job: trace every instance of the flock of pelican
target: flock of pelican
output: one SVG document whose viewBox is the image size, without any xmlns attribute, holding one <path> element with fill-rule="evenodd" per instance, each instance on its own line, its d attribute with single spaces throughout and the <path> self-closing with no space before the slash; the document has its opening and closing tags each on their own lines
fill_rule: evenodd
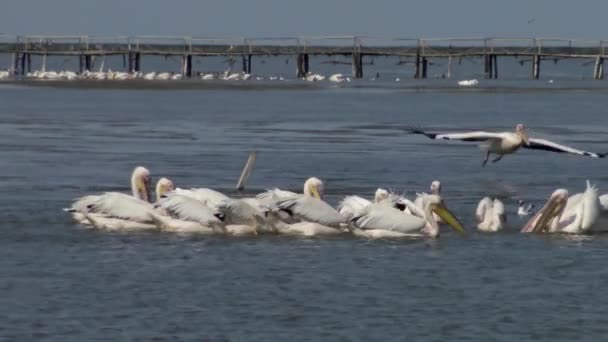
<svg viewBox="0 0 608 342">
<path fill-rule="evenodd" d="M 449 226 L 462 235 L 467 233 L 464 227 L 446 205 L 441 193 L 441 182 L 432 181 L 429 193 L 418 193 L 413 201 L 403 196 L 379 188 L 371 199 L 353 195 L 344 197 L 336 208 L 324 201 L 325 189 L 323 182 L 314 176 L 305 181 L 302 194 L 275 188 L 249 198 L 233 198 L 210 188 L 177 189 L 169 178 L 160 178 L 156 185 L 155 198 L 151 197 L 151 173 L 145 168 L 140 166 L 134 169 L 131 178 L 131 194 L 111 192 L 79 198 L 67 210 L 79 224 L 106 230 L 134 230 L 148 229 L 166 232 L 238 235 L 279 234 L 309 236 L 347 234 L 368 238 L 426 237 L 435 238 L 439 236 L 441 224 Z M 597 188 L 588 181 L 585 191 L 570 196 L 566 189 L 557 189 L 534 215 L 534 206 L 520 200 L 517 214 L 521 217 L 533 215 L 523 227 L 520 232 L 581 234 L 601 231 L 608 227 L 608 194 L 600 196 Z M 583 151 L 543 139 L 530 138 L 523 125 L 519 123 L 514 132 L 493 133 L 489 132 L 440 133 L 428 133 L 418 129 L 410 130 L 414 134 L 421 134 L 433 139 L 459 140 L 481 142 L 481 147 L 486 153 L 484 166 L 492 153 L 497 155 L 493 162 L 522 148 L 568 153 L 603 159 L 607 154 Z M 484 197 L 479 203 L 475 213 L 478 230 L 486 232 L 496 232 L 505 228 L 507 220 L 504 204 L 497 198 Z"/>
<path fill-rule="evenodd" d="M 460 233 L 465 233 L 463 226 L 446 206 L 441 196 L 439 182 L 433 182 L 430 194 L 420 193 L 413 202 L 383 189 L 378 189 L 372 201 L 356 196 L 347 196 L 336 209 L 324 201 L 325 189 L 323 182 L 314 176 L 305 181 L 302 194 L 278 189 L 272 189 L 250 198 L 233 198 L 210 188 L 196 188 L 186 189 L 176 188 L 170 179 L 162 177 L 156 184 L 155 198 L 151 197 L 151 173 L 145 168 L 141 166 L 134 169 L 131 178 L 131 194 L 111 192 L 79 198 L 66 210 L 80 224 L 103 230 L 156 230 L 166 232 L 237 235 L 278 234 L 305 236 L 348 234 L 372 238 L 387 237 L 439 237 L 439 223 L 445 223 Z"/>
</svg>

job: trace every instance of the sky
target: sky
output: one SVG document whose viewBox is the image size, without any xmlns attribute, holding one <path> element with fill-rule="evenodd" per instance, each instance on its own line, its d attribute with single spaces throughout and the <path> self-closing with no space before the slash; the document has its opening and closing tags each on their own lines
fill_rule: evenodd
<svg viewBox="0 0 608 342">
<path fill-rule="evenodd" d="M 607 20 L 608 0 L 441 0 L 299 0 L 50 0 L 0 0 L 0 34 L 85 35 L 178 35 L 220 37 L 286 37 L 320 35 L 357 35 L 409 38 L 484 37 L 540 37 L 582 39 L 608 39 Z"/>
</svg>

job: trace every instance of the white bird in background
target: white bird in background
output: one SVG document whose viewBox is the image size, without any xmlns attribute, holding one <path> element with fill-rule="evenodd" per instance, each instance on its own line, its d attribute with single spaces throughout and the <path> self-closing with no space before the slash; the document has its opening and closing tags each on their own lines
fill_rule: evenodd
<svg viewBox="0 0 608 342">
<path fill-rule="evenodd" d="M 474 86 L 479 84 L 479 81 L 475 79 L 470 79 L 472 80 L 462 80 L 457 82 L 459 86 L 468 86 L 466 87 Z"/>
<path fill-rule="evenodd" d="M 526 224 L 521 231 L 524 233 L 534 232 L 539 233 L 555 233 L 580 234 L 603 231 L 607 229 L 606 225 L 607 213 L 601 202 L 597 188 L 588 181 L 586 189 L 583 193 L 574 195 L 570 198 L 567 189 L 559 189 L 553 192 L 549 199 L 545 204 Z"/>
<path fill-rule="evenodd" d="M 529 216 L 532 212 L 534 208 L 534 205 L 532 204 L 527 204 L 522 200 L 518 200 L 518 210 L 517 214 L 521 217 Z"/>
<path fill-rule="evenodd" d="M 344 216 L 345 218 L 349 220 L 356 216 L 361 212 L 368 206 L 372 204 L 372 202 L 364 198 L 354 195 L 346 196 L 338 205 L 338 212 Z M 378 203 L 385 200 L 389 198 L 390 194 L 386 189 L 378 188 L 374 195 L 373 203 Z"/>
<path fill-rule="evenodd" d="M 479 203 L 476 210 L 476 217 L 478 224 L 477 226 L 479 230 L 487 232 L 496 232 L 502 229 L 506 221 L 505 209 L 503 204 L 500 200 L 496 198 L 493 200 L 488 197 L 484 197 Z"/>
<path fill-rule="evenodd" d="M 543 139 L 529 138 L 523 124 L 518 124 L 514 132 L 489 132 L 479 131 L 456 133 L 428 133 L 418 129 L 411 129 L 409 133 L 423 135 L 431 139 L 440 140 L 459 140 L 469 142 L 480 142 L 479 146 L 486 154 L 485 159 L 481 166 L 485 166 L 491 154 L 496 154 L 497 158 L 493 159 L 492 162 L 496 162 L 502 159 L 505 155 L 513 153 L 522 148 L 548 151 L 562 153 L 567 153 L 596 158 L 604 158 L 608 153 L 597 153 L 580 150 Z"/>
</svg>

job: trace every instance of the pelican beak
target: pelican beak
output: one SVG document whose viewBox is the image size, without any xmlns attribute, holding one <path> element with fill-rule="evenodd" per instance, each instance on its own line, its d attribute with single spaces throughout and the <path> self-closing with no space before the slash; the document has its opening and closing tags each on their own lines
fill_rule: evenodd
<svg viewBox="0 0 608 342">
<path fill-rule="evenodd" d="M 432 205 L 431 210 L 440 217 L 459 234 L 466 235 L 466 231 L 462 225 L 452 212 L 442 203 L 438 204 Z"/>
<path fill-rule="evenodd" d="M 315 186 L 311 186 L 310 188 L 310 192 L 312 195 L 314 197 L 320 200 L 322 200 L 322 197 L 318 190 Z"/>
<path fill-rule="evenodd" d="M 568 193 L 562 190 L 558 190 L 553 193 L 549 199 L 545 204 L 524 226 L 521 231 L 522 233 L 543 232 L 549 229 L 552 221 L 561 215 L 567 203 Z"/>
<path fill-rule="evenodd" d="M 148 202 L 150 198 L 150 182 L 151 182 L 149 177 L 145 177 L 147 178 L 141 179 L 137 182 L 137 189 L 142 199 Z"/>
</svg>

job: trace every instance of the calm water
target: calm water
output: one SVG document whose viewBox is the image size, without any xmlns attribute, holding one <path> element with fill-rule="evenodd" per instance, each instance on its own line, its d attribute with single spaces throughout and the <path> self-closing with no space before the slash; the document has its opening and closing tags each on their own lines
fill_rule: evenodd
<svg viewBox="0 0 608 342">
<path fill-rule="evenodd" d="M 0 85 L 0 287 L 0 340 L 141 340 L 418 340 L 439 341 L 602 340 L 607 334 L 608 237 L 547 237 L 518 234 L 522 222 L 515 213 L 518 198 L 540 203 L 558 186 L 581 192 L 588 178 L 608 193 L 607 161 L 526 150 L 481 169 L 482 154 L 472 145 L 432 141 L 420 136 L 403 135 L 405 127 L 416 124 L 432 130 L 467 129 L 511 130 L 518 122 L 527 124 L 533 134 L 591 150 L 608 151 L 607 87 L 603 82 L 575 81 L 549 86 L 544 82 L 496 83 L 480 90 L 461 90 L 431 81 L 417 84 L 375 86 L 362 83 L 343 88 L 326 86 L 186 87 L 180 90 L 53 87 L 27 87 L 10 84 Z M 281 237 L 237 238 L 182 236 L 154 233 L 111 233 L 91 231 L 73 224 L 61 210 L 76 197 L 90 193 L 128 190 L 129 172 L 137 165 L 146 165 L 156 177 L 169 176 L 179 187 L 206 186 L 231 193 L 248 153 L 255 148 L 260 153 L 245 196 L 275 186 L 298 191 L 304 179 L 313 175 L 324 179 L 331 204 L 348 194 L 370 196 L 379 185 L 411 196 L 437 178 L 443 182 L 446 202 L 472 232 L 464 238 L 446 230 L 439 240 L 363 240 L 347 236 L 328 239 L 304 239 Z M 508 208 L 510 229 L 494 235 L 475 233 L 473 219 L 476 203 L 485 195 L 501 197 Z"/>
</svg>

